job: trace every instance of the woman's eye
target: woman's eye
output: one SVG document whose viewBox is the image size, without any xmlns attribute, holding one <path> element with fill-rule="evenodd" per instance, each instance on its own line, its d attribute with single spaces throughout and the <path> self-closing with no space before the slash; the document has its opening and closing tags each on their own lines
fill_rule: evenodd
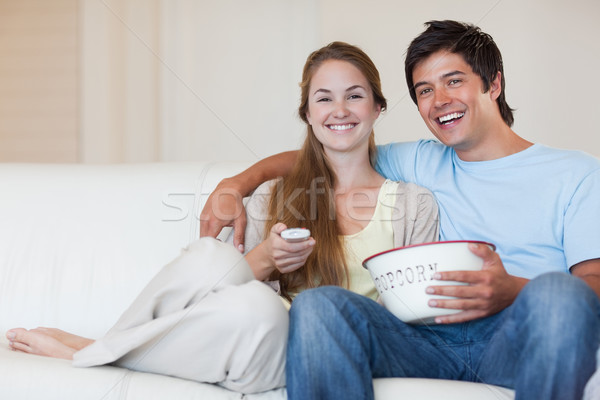
<svg viewBox="0 0 600 400">
<path fill-rule="evenodd" d="M 349 98 L 350 99 L 359 99 L 363 98 L 363 96 L 358 94 L 352 94 L 354 95 L 350 95 Z"/>
<path fill-rule="evenodd" d="M 320 98 L 315 101 L 317 102 L 328 102 L 331 100 L 328 98 Z"/>
</svg>

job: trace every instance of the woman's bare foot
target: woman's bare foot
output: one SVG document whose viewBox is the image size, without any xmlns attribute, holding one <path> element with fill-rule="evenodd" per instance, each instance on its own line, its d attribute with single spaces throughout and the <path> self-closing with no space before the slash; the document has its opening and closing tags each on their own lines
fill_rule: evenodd
<svg viewBox="0 0 600 400">
<path fill-rule="evenodd" d="M 39 327 L 33 330 L 39 332 L 40 332 L 52 337 L 56 339 L 63 344 L 76 350 L 80 350 L 88 346 L 94 342 L 94 340 L 72 334 L 62 330 L 55 328 Z"/>
<path fill-rule="evenodd" d="M 16 328 L 8 331 L 6 335 L 9 341 L 9 347 L 14 350 L 39 355 L 57 358 L 68 359 L 72 359 L 74 353 L 78 350 L 63 343 L 54 337 L 49 335 L 42 330 L 38 329 L 27 330 L 22 328 Z"/>
</svg>

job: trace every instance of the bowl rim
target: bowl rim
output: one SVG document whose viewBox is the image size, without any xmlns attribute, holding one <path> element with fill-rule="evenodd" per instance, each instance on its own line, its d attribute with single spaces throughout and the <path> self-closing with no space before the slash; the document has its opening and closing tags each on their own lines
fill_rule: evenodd
<svg viewBox="0 0 600 400">
<path fill-rule="evenodd" d="M 366 258 L 362 263 L 363 268 L 368 269 L 366 263 L 373 258 L 391 252 L 408 248 L 419 247 L 438 244 L 459 243 L 471 243 L 484 244 L 490 246 L 495 252 L 496 246 L 492 243 L 484 241 L 476 240 L 448 240 L 446 241 L 438 241 L 415 244 L 394 248 L 384 251 L 377 253 Z"/>
</svg>

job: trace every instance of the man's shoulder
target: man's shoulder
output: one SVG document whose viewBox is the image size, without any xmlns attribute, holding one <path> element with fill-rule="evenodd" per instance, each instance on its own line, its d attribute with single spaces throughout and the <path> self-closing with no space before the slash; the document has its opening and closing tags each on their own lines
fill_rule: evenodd
<svg viewBox="0 0 600 400">
<path fill-rule="evenodd" d="M 384 145 L 378 147 L 381 154 L 389 160 L 393 158 L 402 160 L 413 159 L 417 161 L 421 159 L 438 159 L 450 156 L 453 151 L 451 148 L 433 139 L 421 139 L 421 140 L 410 142 L 395 142 Z"/>
<path fill-rule="evenodd" d="M 419 151 L 433 151 L 438 152 L 443 151 L 447 151 L 449 148 L 438 141 L 433 139 L 421 139 L 416 141 L 402 142 L 394 142 L 383 145 L 378 146 L 379 149 L 384 149 L 396 151 L 404 151 L 408 150 Z"/>
<path fill-rule="evenodd" d="M 422 140 L 411 142 L 397 142 L 378 147 L 378 152 L 376 169 L 384 176 L 396 180 L 400 180 L 414 182 L 427 186 L 422 180 L 423 174 L 428 175 L 430 171 L 446 164 L 453 159 L 452 154 L 453 150 L 437 141 L 429 139 L 422 139 Z"/>
<path fill-rule="evenodd" d="M 580 150 L 562 149 L 539 144 L 535 144 L 535 155 L 543 160 L 550 165 L 555 165 L 567 166 L 579 169 L 592 171 L 600 169 L 600 159 Z"/>
</svg>

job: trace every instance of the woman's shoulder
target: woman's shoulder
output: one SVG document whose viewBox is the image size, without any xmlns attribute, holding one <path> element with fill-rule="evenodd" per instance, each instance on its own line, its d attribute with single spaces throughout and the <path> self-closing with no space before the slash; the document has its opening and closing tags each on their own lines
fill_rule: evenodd
<svg viewBox="0 0 600 400">
<path fill-rule="evenodd" d="M 270 194 L 272 188 L 277 182 L 282 180 L 281 176 L 280 178 L 273 179 L 265 182 L 259 185 L 255 190 L 252 195 L 259 194 Z"/>
<path fill-rule="evenodd" d="M 246 200 L 246 207 L 264 207 L 264 204 L 268 202 L 271 192 L 280 178 L 277 178 L 272 180 L 267 181 L 258 186 Z"/>
<path fill-rule="evenodd" d="M 396 191 L 392 194 L 395 201 L 394 207 L 397 209 L 412 210 L 413 212 L 418 213 L 425 209 L 429 209 L 433 213 L 437 214 L 438 210 L 437 201 L 433 193 L 428 189 L 422 186 L 413 183 L 401 181 L 393 181 L 396 185 Z"/>
<path fill-rule="evenodd" d="M 416 196 L 420 195 L 425 194 L 433 196 L 432 192 L 428 189 L 422 186 L 413 183 L 402 181 L 395 181 L 388 179 L 384 182 L 384 186 L 388 192 L 392 191 L 398 194 L 402 194 L 408 196 Z"/>
</svg>

